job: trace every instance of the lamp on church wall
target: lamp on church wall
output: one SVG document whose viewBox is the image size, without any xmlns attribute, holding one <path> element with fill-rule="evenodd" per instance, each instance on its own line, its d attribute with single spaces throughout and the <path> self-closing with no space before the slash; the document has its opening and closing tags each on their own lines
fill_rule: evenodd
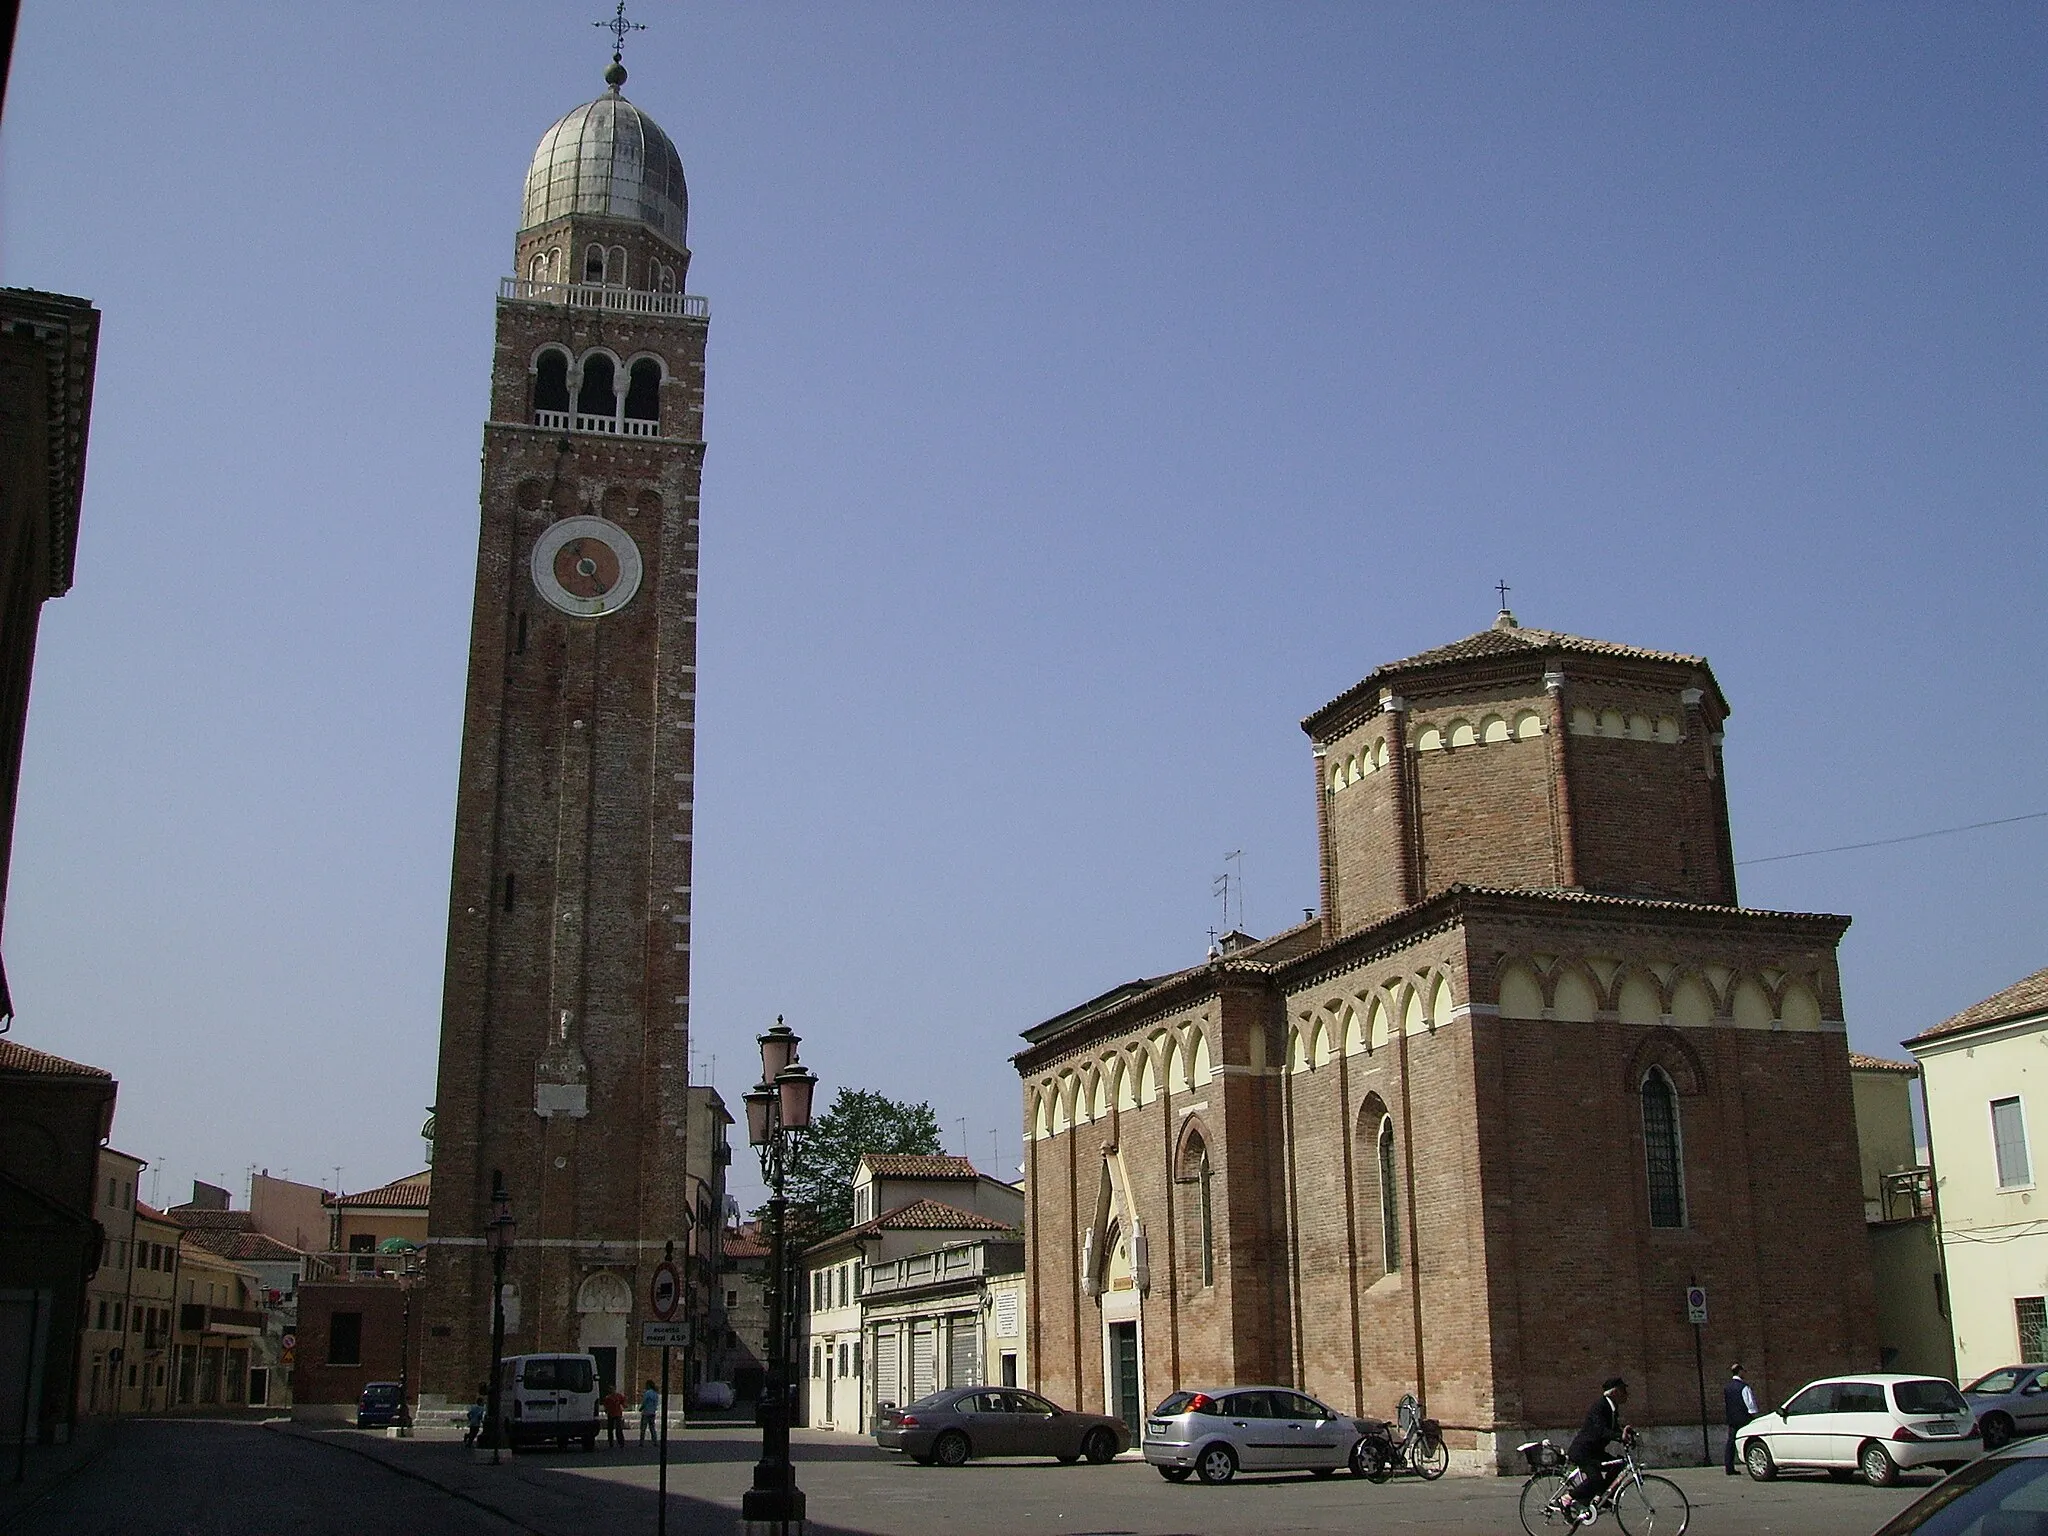
<svg viewBox="0 0 2048 1536">
<path fill-rule="evenodd" d="M 810 1128 L 817 1077 L 797 1061 L 798 1036 L 778 1018 L 775 1026 L 759 1037 L 763 1074 L 757 1086 L 744 1095 L 750 1143 L 757 1151 L 769 1191 L 770 1275 L 767 1381 L 761 1406 L 764 1450 L 742 1504 L 743 1529 L 751 1536 L 803 1532 L 806 1498 L 797 1485 L 789 1453 L 793 1387 L 789 1352 L 790 1287 L 786 1248 L 786 1180 L 795 1169 L 801 1146 L 801 1134 Z"/>
<path fill-rule="evenodd" d="M 509 1252 L 514 1243 L 517 1226 L 502 1171 L 493 1170 L 492 1215 L 485 1228 L 486 1241 L 492 1256 L 493 1296 L 492 1352 L 484 1430 L 485 1438 L 490 1447 L 492 1464 L 499 1464 L 504 1432 L 501 1404 L 501 1380 L 505 1326 L 504 1305 L 505 1269 Z"/>
</svg>

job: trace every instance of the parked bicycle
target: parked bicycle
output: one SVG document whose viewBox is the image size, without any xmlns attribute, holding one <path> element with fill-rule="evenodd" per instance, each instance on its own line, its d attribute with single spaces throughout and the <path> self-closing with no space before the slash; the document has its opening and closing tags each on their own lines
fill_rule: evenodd
<svg viewBox="0 0 2048 1536">
<path fill-rule="evenodd" d="M 1519 1505 L 1520 1522 L 1529 1536 L 1554 1536 L 1594 1524 L 1605 1511 L 1612 1510 L 1625 1536 L 1682 1536 L 1689 1522 L 1690 1506 L 1682 1490 L 1669 1479 L 1640 1470 L 1633 1436 L 1624 1439 L 1622 1457 L 1605 1462 L 1610 1478 L 1607 1490 L 1587 1506 L 1564 1498 L 1572 1483 L 1574 1469 L 1564 1461 L 1556 1446 L 1548 1439 L 1521 1445 L 1531 1473 L 1522 1490 Z"/>
<path fill-rule="evenodd" d="M 1397 1408 L 1397 1423 L 1380 1422 L 1360 1439 L 1352 1451 L 1351 1465 L 1353 1473 L 1377 1483 L 1385 1481 L 1397 1471 L 1412 1470 L 1428 1481 L 1443 1476 L 1448 1467 L 1448 1452 L 1437 1420 L 1423 1417 L 1414 1395 L 1404 1395 Z"/>
</svg>

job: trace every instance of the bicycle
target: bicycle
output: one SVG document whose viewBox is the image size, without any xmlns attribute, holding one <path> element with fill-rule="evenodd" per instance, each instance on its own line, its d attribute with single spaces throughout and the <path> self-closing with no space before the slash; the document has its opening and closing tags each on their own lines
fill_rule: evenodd
<svg viewBox="0 0 2048 1536">
<path fill-rule="evenodd" d="M 1689 1522 L 1690 1506 L 1681 1488 L 1665 1477 L 1643 1473 L 1636 1456 L 1634 1436 L 1624 1437 L 1622 1458 L 1604 1463 L 1611 1473 L 1618 1467 L 1619 1475 L 1611 1475 L 1606 1490 L 1587 1508 L 1563 1502 L 1573 1471 L 1548 1438 L 1519 1447 L 1527 1459 L 1531 1474 L 1523 1486 L 1519 1503 L 1520 1521 L 1528 1536 L 1554 1536 L 1594 1524 L 1610 1508 L 1626 1536 L 1682 1536 Z"/>
<path fill-rule="evenodd" d="M 1353 1449 L 1351 1463 L 1353 1474 L 1380 1483 L 1405 1466 L 1430 1481 L 1442 1477 L 1449 1466 L 1448 1452 L 1437 1420 L 1423 1417 L 1413 1394 L 1402 1397 L 1397 1413 L 1401 1434 L 1398 1442 L 1394 1436 L 1395 1425 L 1381 1422 L 1363 1436 Z"/>
</svg>

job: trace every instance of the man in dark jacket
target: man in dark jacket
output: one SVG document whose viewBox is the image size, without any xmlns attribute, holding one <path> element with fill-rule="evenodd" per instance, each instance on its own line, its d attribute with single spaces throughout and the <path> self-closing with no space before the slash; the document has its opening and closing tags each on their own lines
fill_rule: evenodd
<svg viewBox="0 0 2048 1536">
<path fill-rule="evenodd" d="M 1609 1444 L 1630 1433 L 1620 1413 L 1628 1398 L 1628 1389 L 1624 1378 L 1612 1377 L 1603 1382 L 1601 1396 L 1595 1400 L 1569 1447 L 1567 1458 L 1577 1473 L 1567 1497 L 1570 1504 L 1583 1511 L 1590 1511 L 1607 1488 L 1609 1475 L 1605 1466 Z"/>
<path fill-rule="evenodd" d="M 1758 1405 L 1752 1389 L 1743 1377 L 1742 1366 L 1737 1363 L 1731 1366 L 1731 1378 L 1724 1386 L 1724 1412 L 1727 1428 L 1727 1440 L 1724 1459 L 1724 1470 L 1727 1475 L 1737 1475 L 1737 1436 L 1740 1429 L 1758 1415 Z"/>
</svg>

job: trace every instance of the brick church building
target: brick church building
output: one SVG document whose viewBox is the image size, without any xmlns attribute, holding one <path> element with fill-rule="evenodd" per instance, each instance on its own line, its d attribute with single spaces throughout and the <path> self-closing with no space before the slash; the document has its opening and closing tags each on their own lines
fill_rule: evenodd
<svg viewBox="0 0 2048 1536">
<path fill-rule="evenodd" d="M 506 1352 L 590 1351 L 605 1379 L 630 1384 L 658 1373 L 627 1325 L 669 1243 L 696 1286 L 715 1252 L 717 1212 L 699 1220 L 685 1175 L 699 507 L 708 304 L 682 292 L 690 258 L 683 164 L 666 133 L 621 93 L 627 75 L 615 53 L 605 93 L 565 114 L 542 136 L 528 169 L 512 274 L 500 284 L 483 464 L 467 694 L 457 794 L 430 1209 L 422 1401 L 466 1402 L 489 1371 L 493 1307 L 488 1228 L 501 1178 L 517 1233 L 505 1269 Z"/>
<path fill-rule="evenodd" d="M 1388 1416 L 1409 1391 L 1443 1422 L 1457 1465 L 1510 1468 L 1521 1439 L 1574 1426 L 1608 1374 L 1630 1379 L 1632 1416 L 1676 1455 L 1697 1456 L 1700 1404 L 1686 1288 L 1705 1287 L 1707 1391 L 1738 1358 L 1763 1398 L 1878 1357 L 1836 948 L 1848 918 L 1744 909 L 1738 903 L 1720 744 L 1727 705 L 1704 659 L 1520 627 L 1505 611 L 1491 629 L 1378 670 L 1303 721 L 1315 759 L 1323 916 L 1263 941 L 1232 934 L 1203 965 L 1122 986 L 1028 1030 L 1018 1056 L 1027 1128 L 1029 1351 L 1040 1388 L 1061 1401 L 1135 1418 L 1173 1389 L 1248 1383 L 1292 1384 L 1347 1412 Z"/>
</svg>

